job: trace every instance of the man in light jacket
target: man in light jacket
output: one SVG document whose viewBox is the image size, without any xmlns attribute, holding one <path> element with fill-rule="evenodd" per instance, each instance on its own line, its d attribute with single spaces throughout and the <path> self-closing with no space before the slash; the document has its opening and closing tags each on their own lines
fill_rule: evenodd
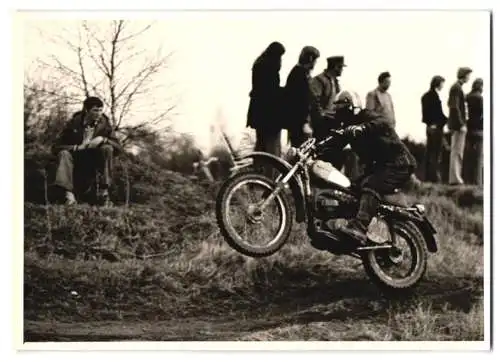
<svg viewBox="0 0 500 362">
<path fill-rule="evenodd" d="M 465 67 L 460 67 L 457 72 L 457 81 L 450 87 L 448 103 L 449 109 L 448 127 L 451 133 L 451 145 L 449 169 L 449 185 L 460 185 L 465 183 L 462 177 L 463 157 L 465 145 L 466 133 L 466 106 L 465 97 L 462 86 L 468 82 L 472 73 L 472 69 Z"/>
<path fill-rule="evenodd" d="M 395 129 L 395 116 L 394 107 L 391 95 L 388 91 L 390 87 L 391 83 L 391 74 L 388 72 L 382 72 L 378 78 L 378 87 L 372 91 L 368 92 L 366 99 L 366 106 L 365 108 L 383 116 L 387 119 L 390 125 Z"/>
</svg>

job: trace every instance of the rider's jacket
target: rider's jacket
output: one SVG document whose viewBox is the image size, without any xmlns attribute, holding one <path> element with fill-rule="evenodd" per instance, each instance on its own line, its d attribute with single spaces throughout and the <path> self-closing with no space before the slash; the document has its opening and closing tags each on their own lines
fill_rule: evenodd
<svg viewBox="0 0 500 362">
<path fill-rule="evenodd" d="M 416 160 L 406 146 L 401 140 L 388 120 L 383 116 L 377 113 L 364 109 L 354 116 L 353 125 L 361 125 L 361 131 L 357 136 L 349 141 L 353 151 L 357 153 L 361 161 L 367 165 L 378 166 L 404 166 L 416 168 Z"/>
</svg>

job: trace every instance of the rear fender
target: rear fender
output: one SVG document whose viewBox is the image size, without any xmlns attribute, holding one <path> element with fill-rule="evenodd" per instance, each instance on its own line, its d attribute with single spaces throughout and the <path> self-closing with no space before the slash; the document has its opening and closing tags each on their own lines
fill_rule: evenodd
<svg viewBox="0 0 500 362">
<path fill-rule="evenodd" d="M 434 253 L 438 251 L 437 241 L 435 236 L 437 232 L 433 226 L 425 215 L 422 215 L 422 221 L 420 221 L 417 225 L 420 229 L 426 241 L 427 247 L 430 252 Z"/>
<path fill-rule="evenodd" d="M 284 175 L 288 173 L 292 169 L 292 165 L 286 161 L 274 155 L 263 152 L 253 152 L 246 155 L 240 160 L 235 168 L 235 171 L 249 167 L 256 163 L 264 164 L 265 163 L 270 165 Z M 306 209 L 304 192 L 301 186 L 301 181 L 298 175 L 296 174 L 289 180 L 289 185 L 294 199 L 296 211 L 296 221 L 301 222 L 305 221 L 306 215 Z"/>
<path fill-rule="evenodd" d="M 428 251 L 433 253 L 437 252 L 438 248 L 437 241 L 435 235 L 438 233 L 425 215 L 420 213 L 414 212 L 405 212 L 403 208 L 401 212 L 397 209 L 390 211 L 385 211 L 383 212 L 389 219 L 398 220 L 402 222 L 409 221 L 414 222 L 421 232 L 425 239 Z"/>
</svg>

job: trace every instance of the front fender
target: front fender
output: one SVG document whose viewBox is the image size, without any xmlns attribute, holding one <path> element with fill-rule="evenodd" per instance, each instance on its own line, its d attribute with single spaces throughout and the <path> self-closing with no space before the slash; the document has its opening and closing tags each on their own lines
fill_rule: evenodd
<svg viewBox="0 0 500 362">
<path fill-rule="evenodd" d="M 237 161 L 237 165 L 233 169 L 233 173 L 237 172 L 243 169 L 247 169 L 256 163 L 263 164 L 267 164 L 278 170 L 280 173 L 285 174 L 291 170 L 293 166 L 285 160 L 269 153 L 261 152 L 251 152 Z M 296 174 L 289 180 L 290 189 L 294 199 L 296 211 L 296 221 L 301 222 L 305 221 L 306 215 L 306 211 L 305 198 L 300 178 Z"/>
</svg>

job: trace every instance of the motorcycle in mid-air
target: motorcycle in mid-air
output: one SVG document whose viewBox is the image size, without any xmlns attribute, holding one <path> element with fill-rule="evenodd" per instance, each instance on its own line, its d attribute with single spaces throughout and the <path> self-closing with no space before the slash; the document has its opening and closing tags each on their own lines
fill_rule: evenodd
<svg viewBox="0 0 500 362">
<path fill-rule="evenodd" d="M 293 221 L 307 224 L 307 233 L 313 246 L 336 255 L 348 255 L 360 259 L 369 278 L 383 289 L 393 291 L 409 290 L 415 286 L 426 273 L 428 254 L 437 252 L 436 230 L 425 215 L 425 207 L 421 204 L 408 205 L 394 200 L 400 191 L 396 190 L 390 195 L 385 196 L 374 219 L 384 224 L 387 231 L 382 239 L 369 236 L 367 242 L 362 246 L 335 235 L 335 225 L 342 221 L 355 217 L 359 204 L 360 188 L 329 163 L 321 160 L 321 155 L 332 149 L 344 134 L 342 130 L 332 129 L 328 137 L 321 140 L 310 138 L 297 148 L 291 147 L 285 159 L 263 152 L 253 152 L 239 159 L 230 176 L 222 185 L 217 195 L 216 206 L 217 223 L 224 238 L 231 247 L 244 255 L 256 258 L 270 256 L 282 248 L 287 242 L 291 233 Z M 272 175 L 260 171 L 258 166 L 272 168 Z M 268 232 L 267 225 L 274 231 Z"/>
</svg>

